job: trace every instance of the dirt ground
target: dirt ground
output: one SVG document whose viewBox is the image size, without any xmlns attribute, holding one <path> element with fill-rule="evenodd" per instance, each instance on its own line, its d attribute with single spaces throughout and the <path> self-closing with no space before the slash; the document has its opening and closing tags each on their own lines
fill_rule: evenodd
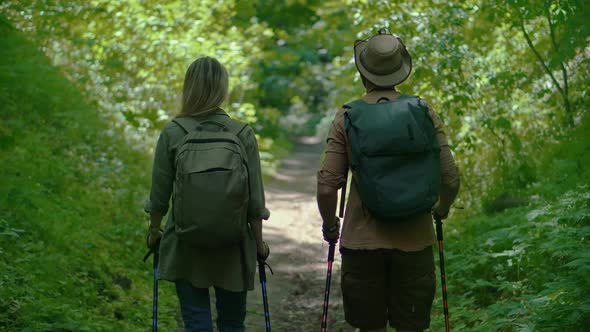
<svg viewBox="0 0 590 332">
<path fill-rule="evenodd" d="M 292 153 L 285 159 L 275 175 L 265 185 L 267 205 L 271 212 L 271 219 L 264 223 L 263 235 L 270 248 L 271 252 L 268 262 L 274 271 L 274 276 L 267 269 L 267 286 L 269 302 L 271 326 L 274 331 L 318 331 L 321 325 L 326 277 L 328 244 L 321 237 L 321 219 L 317 208 L 315 196 L 316 184 L 316 175 L 324 142 L 311 136 L 298 139 Z M 343 317 L 340 284 L 340 256 L 337 249 L 334 262 L 328 321 L 328 331 L 354 331 L 345 322 Z M 248 294 L 248 313 L 246 323 L 247 331 L 264 331 L 264 313 L 260 286 L 258 282 L 256 289 Z"/>
</svg>

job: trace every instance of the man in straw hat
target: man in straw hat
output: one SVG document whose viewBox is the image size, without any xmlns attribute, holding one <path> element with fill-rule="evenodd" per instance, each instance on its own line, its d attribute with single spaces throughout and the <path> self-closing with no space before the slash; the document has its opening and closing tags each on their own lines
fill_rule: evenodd
<svg viewBox="0 0 590 332">
<path fill-rule="evenodd" d="M 400 94 L 395 88 L 409 77 L 412 67 L 411 57 L 401 39 L 391 34 L 385 29 L 380 29 L 378 33 L 366 40 L 356 41 L 354 45 L 354 59 L 366 91 L 362 99 L 348 104 L 336 113 L 328 135 L 323 164 L 317 178 L 317 201 L 322 218 L 324 240 L 337 241 L 340 237 L 340 220 L 335 216 L 338 190 L 346 184 L 348 171 L 352 168 L 352 178 L 340 243 L 342 259 L 341 282 L 345 316 L 347 322 L 361 331 L 386 331 L 388 323 L 399 331 L 421 331 L 429 327 L 431 307 L 435 291 L 434 258 L 432 246 L 436 241 L 431 213 L 445 219 L 459 189 L 459 175 L 446 138 L 440 118 L 422 99 Z M 372 191 L 361 181 L 368 176 L 358 161 L 359 156 L 366 158 L 371 153 L 355 154 L 355 139 L 371 140 L 372 135 L 391 135 L 391 141 L 381 139 L 379 143 L 359 148 L 378 151 L 403 150 L 407 144 L 396 141 L 397 137 L 409 136 L 409 144 L 414 144 L 414 134 L 409 123 L 406 136 L 406 127 L 386 120 L 371 125 L 381 130 L 358 132 L 354 121 L 362 117 L 365 124 L 382 112 L 392 119 L 401 100 L 407 100 L 406 105 L 417 105 L 429 126 L 434 148 L 429 150 L 434 156 L 437 178 L 432 182 L 436 188 L 433 201 L 415 202 L 418 208 L 412 213 L 395 217 L 384 217 L 373 209 L 361 191 Z M 421 181 L 420 177 L 427 178 L 427 174 L 417 174 L 418 178 L 407 177 L 389 185 L 406 185 L 409 190 L 384 193 L 378 200 L 391 205 L 396 199 L 406 197 L 406 191 L 413 191 L 412 185 Z M 387 178 L 399 176 L 397 168 L 393 167 L 380 171 L 383 175 L 372 187 L 380 187 Z M 396 133 L 397 128 L 404 129 Z"/>
</svg>

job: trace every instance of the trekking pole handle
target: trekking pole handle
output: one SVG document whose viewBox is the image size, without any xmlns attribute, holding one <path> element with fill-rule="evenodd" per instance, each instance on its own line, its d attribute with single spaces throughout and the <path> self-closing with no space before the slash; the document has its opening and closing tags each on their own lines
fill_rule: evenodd
<svg viewBox="0 0 590 332">
<path fill-rule="evenodd" d="M 258 261 L 258 266 L 260 281 L 266 281 L 266 267 L 268 267 L 272 275 L 274 272 L 271 267 L 266 261 L 260 260 L 258 258 L 257 263 Z"/>
<path fill-rule="evenodd" d="M 442 219 L 440 217 L 436 216 L 434 216 L 436 228 L 436 234 L 438 242 L 443 240 Z"/>
<path fill-rule="evenodd" d="M 143 258 L 143 262 L 145 263 L 149 257 L 153 254 L 155 255 L 158 253 L 159 247 L 161 240 L 159 240 L 154 247 L 150 248 Z"/>
<path fill-rule="evenodd" d="M 266 281 L 265 263 L 262 261 L 258 260 L 258 266 L 260 282 Z"/>
<path fill-rule="evenodd" d="M 347 186 L 347 181 L 346 179 L 341 190 L 340 205 L 339 214 L 339 218 L 343 218 L 344 216 L 345 202 Z"/>
<path fill-rule="evenodd" d="M 328 262 L 333 262 L 334 260 L 335 250 L 335 246 L 336 242 L 334 241 L 330 241 L 329 244 L 328 258 Z"/>
</svg>

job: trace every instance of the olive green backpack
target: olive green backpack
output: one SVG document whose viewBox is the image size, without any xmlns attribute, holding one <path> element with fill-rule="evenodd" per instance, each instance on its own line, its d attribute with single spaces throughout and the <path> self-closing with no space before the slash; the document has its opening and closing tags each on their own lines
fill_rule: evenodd
<svg viewBox="0 0 590 332">
<path fill-rule="evenodd" d="M 245 232 L 249 194 L 247 155 L 243 144 L 237 135 L 248 125 L 223 115 L 216 115 L 203 122 L 187 117 L 178 118 L 172 121 L 180 126 L 186 133 L 178 147 L 175 158 L 176 171 L 173 195 L 173 207 L 175 230 L 180 242 L 203 248 L 223 248 L 239 242 Z"/>
<path fill-rule="evenodd" d="M 362 100 L 356 100 L 345 105 L 345 129 L 352 152 L 351 168 L 356 186 L 363 204 L 374 217 L 385 222 L 394 222 L 403 221 L 407 217 L 429 211 L 437 200 L 440 186 L 440 149 L 432 120 L 429 115 L 427 106 L 419 97 L 402 95 L 397 100 L 370 104 Z"/>
</svg>

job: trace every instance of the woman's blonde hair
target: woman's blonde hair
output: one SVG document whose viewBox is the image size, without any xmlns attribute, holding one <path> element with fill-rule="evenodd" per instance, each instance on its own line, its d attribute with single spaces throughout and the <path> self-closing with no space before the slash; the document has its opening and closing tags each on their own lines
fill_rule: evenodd
<svg viewBox="0 0 590 332">
<path fill-rule="evenodd" d="M 187 70 L 184 81 L 181 103 L 181 110 L 177 117 L 190 116 L 197 117 L 205 115 L 218 109 L 226 99 L 228 94 L 228 73 L 224 66 L 217 60 L 211 57 L 201 57 L 194 61 Z"/>
</svg>

